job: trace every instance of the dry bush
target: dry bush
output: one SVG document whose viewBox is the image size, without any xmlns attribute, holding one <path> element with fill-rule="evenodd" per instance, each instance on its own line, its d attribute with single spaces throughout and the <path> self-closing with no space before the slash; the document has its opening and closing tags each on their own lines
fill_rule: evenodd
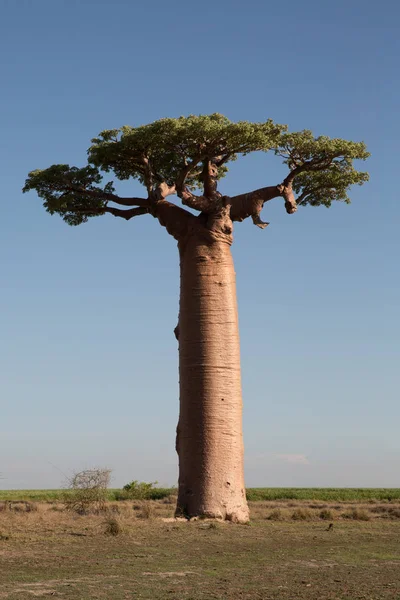
<svg viewBox="0 0 400 600">
<path fill-rule="evenodd" d="M 140 506 L 140 511 L 139 509 L 138 517 L 144 519 L 150 519 L 154 517 L 154 513 L 155 513 L 154 507 L 150 501 L 143 501 Z"/>
<path fill-rule="evenodd" d="M 314 517 L 311 511 L 307 509 L 303 508 L 298 508 L 292 512 L 291 519 L 294 520 L 310 520 Z"/>
<path fill-rule="evenodd" d="M 368 509 L 373 513 L 383 514 L 387 513 L 390 509 L 387 505 L 379 505 L 375 506 Z"/>
<path fill-rule="evenodd" d="M 114 517 L 108 517 L 104 522 L 104 534 L 106 535 L 113 536 L 117 536 L 121 534 L 122 532 L 122 527 L 119 521 Z"/>
<path fill-rule="evenodd" d="M 69 483 L 69 490 L 64 493 L 63 502 L 66 509 L 71 510 L 79 514 L 86 514 L 90 512 L 98 512 L 105 511 L 108 494 L 108 489 L 111 471 L 107 469 L 93 469 L 79 472 L 72 477 Z"/>
<path fill-rule="evenodd" d="M 334 516 L 332 511 L 331 510 L 327 508 L 323 508 L 320 512 L 319 514 L 319 518 L 325 520 L 333 520 Z"/>
<path fill-rule="evenodd" d="M 368 521 L 370 520 L 371 516 L 365 509 L 360 509 L 362 508 L 355 507 L 344 512 L 341 516 L 346 519 L 351 519 L 355 520 Z"/>
<path fill-rule="evenodd" d="M 400 518 L 400 506 L 379 505 L 374 507 L 369 508 L 370 512 L 371 512 L 377 515 L 381 518 L 394 519 Z"/>
<path fill-rule="evenodd" d="M 281 509 L 280 508 L 276 508 L 271 511 L 271 512 L 267 517 L 267 519 L 275 521 L 281 521 L 285 519 L 285 517 Z"/>
<path fill-rule="evenodd" d="M 120 505 L 108 503 L 106 509 L 107 507 L 107 511 L 113 514 L 121 514 L 122 511 L 122 507 L 118 506 Z"/>
<path fill-rule="evenodd" d="M 172 505 L 175 505 L 177 501 L 177 495 L 171 494 L 167 496 L 159 501 L 163 504 Z"/>
<path fill-rule="evenodd" d="M 35 502 L 23 501 L 6 501 L 0 504 L 0 512 L 5 512 L 26 513 L 37 512 L 38 510 L 37 504 Z"/>
</svg>

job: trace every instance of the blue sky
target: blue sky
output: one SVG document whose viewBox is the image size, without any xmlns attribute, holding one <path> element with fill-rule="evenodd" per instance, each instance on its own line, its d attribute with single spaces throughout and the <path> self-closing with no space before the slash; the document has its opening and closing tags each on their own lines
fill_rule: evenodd
<svg viewBox="0 0 400 600">
<path fill-rule="evenodd" d="M 177 468 L 174 440 L 178 408 L 177 349 L 173 333 L 178 311 L 178 256 L 174 240 L 148 216 L 126 223 L 107 215 L 74 229 L 46 213 L 34 193 L 20 194 L 27 171 L 57 163 L 84 164 L 90 139 L 103 129 L 146 123 L 161 117 L 220 112 L 233 119 L 287 123 L 291 130 L 309 128 L 318 134 L 366 141 L 372 154 L 367 166 L 372 178 L 367 185 L 352 189 L 352 205 L 302 209 L 289 217 L 277 199 L 262 211 L 271 226 L 263 232 L 247 221 L 236 226 L 234 247 L 240 315 L 247 484 L 253 486 L 399 486 L 400 443 L 399 372 L 399 203 L 395 183 L 400 132 L 398 109 L 399 5 L 395 2 L 289 2 L 235 1 L 192 5 L 182 1 L 142 3 L 116 0 L 3 0 L 0 28 L 2 214 L 1 218 L 0 373 L 0 488 L 59 487 L 72 472 L 97 465 L 112 467 L 114 486 L 135 479 L 176 484 Z M 256 155 L 236 162 L 220 188 L 232 195 L 279 182 L 284 171 L 277 158 Z M 142 192 L 133 182 L 132 195 Z"/>
</svg>

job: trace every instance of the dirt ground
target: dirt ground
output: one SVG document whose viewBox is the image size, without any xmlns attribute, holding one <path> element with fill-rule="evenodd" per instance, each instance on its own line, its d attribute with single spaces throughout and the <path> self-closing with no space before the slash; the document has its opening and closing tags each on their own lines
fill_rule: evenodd
<svg viewBox="0 0 400 600">
<path fill-rule="evenodd" d="M 178 522 L 172 519 L 173 503 L 126 503 L 109 506 L 108 514 L 77 515 L 63 510 L 57 505 L 7 507 L 0 511 L 0 599 L 10 600 L 55 597 L 74 600 L 104 599 L 111 600 L 144 599 L 148 600 L 271 599 L 365 600 L 392 599 L 400 600 L 400 518 L 388 518 L 396 513 L 396 507 L 358 507 L 358 513 L 354 513 L 354 507 L 304 506 L 299 503 L 254 503 L 252 510 L 254 518 L 249 526 L 204 521 Z"/>
</svg>

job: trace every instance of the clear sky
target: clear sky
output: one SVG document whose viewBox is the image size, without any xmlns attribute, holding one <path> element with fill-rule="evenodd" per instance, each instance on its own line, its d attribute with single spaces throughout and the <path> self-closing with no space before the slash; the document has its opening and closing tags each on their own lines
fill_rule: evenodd
<svg viewBox="0 0 400 600">
<path fill-rule="evenodd" d="M 236 263 L 240 315 L 247 485 L 254 486 L 400 486 L 399 327 L 399 240 L 400 206 L 395 176 L 399 168 L 399 4 L 395 1 L 366 2 L 361 0 L 267 2 L 258 0 L 193 3 L 181 0 L 142 2 L 124 0 L 1 0 L 0 36 L 1 212 L 0 230 L 1 274 L 0 317 L 0 488 L 59 487 L 71 472 L 98 465 L 112 468 L 115 487 L 133 479 L 176 484 L 178 461 L 173 447 L 178 410 L 177 345 L 173 334 L 178 312 L 178 255 L 174 240 L 149 216 L 126 222 L 108 215 L 73 229 L 45 212 L 35 194 L 20 193 L 28 171 L 55 163 L 84 164 L 90 140 L 102 129 L 143 124 L 162 117 L 221 112 L 233 120 L 272 120 L 288 124 L 291 130 L 310 128 L 316 133 L 366 142 L 372 155 L 367 165 L 372 180 L 351 192 L 352 205 L 302 209 L 289 217 L 278 199 L 265 206 L 262 216 L 272 224 L 263 232 L 247 221 L 236 225 L 233 251 Z M 284 171 L 278 159 L 258 155 L 236 162 L 220 189 L 232 195 L 280 182 Z M 141 192 L 137 184 L 131 184 L 132 196 Z"/>
</svg>

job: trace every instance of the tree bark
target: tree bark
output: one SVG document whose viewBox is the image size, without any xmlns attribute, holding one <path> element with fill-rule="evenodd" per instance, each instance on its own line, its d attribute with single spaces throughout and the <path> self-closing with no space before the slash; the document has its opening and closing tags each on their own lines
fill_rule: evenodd
<svg viewBox="0 0 400 600">
<path fill-rule="evenodd" d="M 246 522 L 250 519 L 245 492 L 243 466 L 242 407 L 238 321 L 236 296 L 235 273 L 230 247 L 232 236 L 200 226 L 190 230 L 187 236 L 179 241 L 181 278 L 179 322 L 175 332 L 179 342 L 180 408 L 176 446 L 179 458 L 179 490 L 176 514 L 188 517 L 206 517 L 230 520 L 236 522 Z"/>
</svg>

